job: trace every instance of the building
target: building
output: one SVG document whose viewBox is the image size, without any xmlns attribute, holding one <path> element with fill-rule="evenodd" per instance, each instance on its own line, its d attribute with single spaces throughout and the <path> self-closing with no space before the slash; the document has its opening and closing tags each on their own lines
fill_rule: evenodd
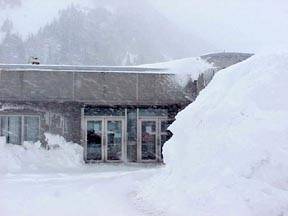
<svg viewBox="0 0 288 216">
<path fill-rule="evenodd" d="M 176 76 L 168 70 L 159 68 L 119 67 L 56 66 L 34 65 L 0 65 L 0 136 L 6 136 L 7 143 L 21 145 L 24 141 L 32 142 L 41 141 L 45 147 L 45 132 L 61 135 L 68 140 L 83 145 L 84 149 L 84 158 L 86 162 L 162 162 L 162 147 L 172 134 L 166 129 L 174 120 L 177 113 L 193 101 L 202 87 L 201 81 L 205 83 L 205 78 L 200 76 L 201 80 L 191 82 L 185 86 L 181 86 L 177 81 Z"/>
<path fill-rule="evenodd" d="M 44 131 L 61 135 L 71 141 L 83 144 L 85 151 L 84 159 L 88 162 L 113 162 L 120 161 L 143 162 L 162 162 L 161 147 L 170 135 L 166 127 L 173 122 L 176 114 L 191 102 L 177 83 L 173 74 L 165 73 L 164 69 L 122 67 L 93 67 L 59 66 L 6 65 L 1 65 L 0 78 L 0 96 L 1 106 L 0 110 L 1 126 L 1 136 L 6 136 L 8 143 L 21 145 L 24 141 L 35 141 L 40 140 L 45 143 Z"/>
</svg>

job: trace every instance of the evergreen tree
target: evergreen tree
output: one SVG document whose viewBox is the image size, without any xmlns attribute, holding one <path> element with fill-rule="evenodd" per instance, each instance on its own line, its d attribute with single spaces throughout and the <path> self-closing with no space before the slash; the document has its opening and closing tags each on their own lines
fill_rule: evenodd
<svg viewBox="0 0 288 216">
<path fill-rule="evenodd" d="M 25 51 L 23 42 L 20 36 L 16 34 L 13 34 L 7 33 L 1 45 L 0 46 L 0 62 L 5 63 L 12 64 L 23 63 L 27 63 L 27 59 L 25 59 Z"/>
</svg>

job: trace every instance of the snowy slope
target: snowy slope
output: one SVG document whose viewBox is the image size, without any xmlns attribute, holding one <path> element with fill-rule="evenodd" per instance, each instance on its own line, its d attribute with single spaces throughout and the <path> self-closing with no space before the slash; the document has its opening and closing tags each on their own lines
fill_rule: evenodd
<svg viewBox="0 0 288 216">
<path fill-rule="evenodd" d="M 135 65 L 162 61 L 200 54 L 211 50 L 211 46 L 206 43 L 193 34 L 187 33 L 165 17 L 146 0 L 139 1 L 129 0 L 115 1 L 117 0 L 100 0 L 96 1 L 90 0 L 69 0 L 65 1 L 53 0 L 49 1 L 29 0 L 24 0 L 22 4 L 12 8 L 8 7 L 4 9 L 0 9 L 0 28 L 10 20 L 14 26 L 9 25 L 9 32 L 14 34 L 7 34 L 8 26 L 4 32 L 0 32 L 0 62 L 17 64 L 27 62 L 31 56 L 36 56 L 41 60 L 41 64 L 64 64 L 107 65 Z M 169 38 L 164 36 L 169 34 Z M 13 42 L 17 39 L 17 43 Z"/>
<path fill-rule="evenodd" d="M 63 10 L 64 9 L 71 4 L 76 4 L 77 6 L 80 2 L 83 7 L 89 7 L 88 1 L 72 0 L 63 1 L 55 0 L 44 1 L 34 0 L 24 0 L 21 4 L 14 7 L 10 7 L 0 8 L 0 27 L 5 19 L 10 19 L 13 23 L 14 27 L 14 31 L 18 33 L 25 38 L 31 33 L 35 33 L 42 27 L 46 24 L 51 22 L 54 19 L 58 17 L 59 10 Z"/>
<path fill-rule="evenodd" d="M 146 187 L 141 182 L 141 193 L 138 197 L 148 199 L 150 204 L 162 210 L 164 215 L 231 216 L 267 216 L 288 215 L 288 102 L 287 98 L 288 88 L 288 53 L 270 54 L 255 56 L 244 62 L 219 72 L 205 90 L 201 92 L 196 101 L 178 115 L 176 122 L 170 129 L 174 132 L 174 136 L 165 147 L 164 155 L 166 159 L 167 167 L 155 177 L 146 182 Z"/>
</svg>

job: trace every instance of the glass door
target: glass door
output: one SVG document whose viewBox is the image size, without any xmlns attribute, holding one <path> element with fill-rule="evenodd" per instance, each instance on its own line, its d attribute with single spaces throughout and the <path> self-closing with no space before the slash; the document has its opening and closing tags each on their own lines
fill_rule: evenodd
<svg viewBox="0 0 288 216">
<path fill-rule="evenodd" d="M 106 146 L 105 150 L 106 154 L 106 160 L 109 161 L 120 161 L 122 160 L 123 136 L 123 121 L 121 120 L 108 120 L 110 119 L 106 120 Z"/>
<path fill-rule="evenodd" d="M 141 144 L 141 160 L 144 161 L 153 161 L 157 160 L 157 121 L 155 120 L 142 120 L 141 123 L 141 134 L 140 138 Z"/>
<path fill-rule="evenodd" d="M 103 156 L 103 121 L 101 120 L 90 120 L 92 121 L 87 121 L 87 160 L 97 161 L 101 161 L 104 159 Z"/>
<path fill-rule="evenodd" d="M 87 120 L 86 145 L 86 161 L 105 162 L 119 162 L 123 160 L 124 134 L 124 120 L 115 118 L 109 118 L 104 117 L 100 118 L 91 118 Z"/>
</svg>

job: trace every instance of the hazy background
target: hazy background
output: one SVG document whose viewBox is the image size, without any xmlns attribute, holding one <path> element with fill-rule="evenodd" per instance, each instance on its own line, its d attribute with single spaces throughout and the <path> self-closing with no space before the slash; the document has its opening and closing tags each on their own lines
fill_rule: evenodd
<svg viewBox="0 0 288 216">
<path fill-rule="evenodd" d="M 197 33 L 201 37 L 220 49 L 229 50 L 255 52 L 270 49 L 278 49 L 284 46 L 287 50 L 288 38 L 288 0 L 178 0 L 151 0 L 157 8 L 172 20 L 182 27 L 189 31 Z"/>
<path fill-rule="evenodd" d="M 0 0 L 0 63 L 26 63 L 30 56 L 40 57 L 42 63 L 59 64 L 87 64 L 110 65 L 131 65 L 162 61 L 222 51 L 251 52 L 255 53 L 270 50 L 288 49 L 288 0 L 282 0 L 135 0 L 51 0 L 47 1 L 39 0 Z"/>
</svg>

